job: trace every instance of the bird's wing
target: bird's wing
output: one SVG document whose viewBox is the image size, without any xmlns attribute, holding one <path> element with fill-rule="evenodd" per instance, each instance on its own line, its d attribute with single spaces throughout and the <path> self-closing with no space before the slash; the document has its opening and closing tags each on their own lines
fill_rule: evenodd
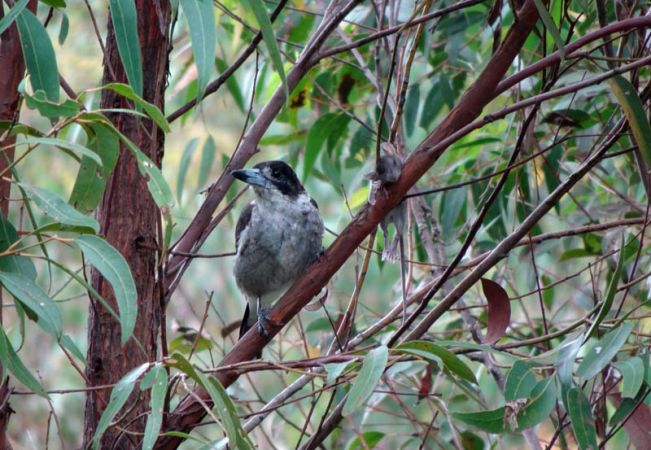
<svg viewBox="0 0 651 450">
<path fill-rule="evenodd" d="M 236 250 L 239 245 L 239 239 L 241 234 L 248 225 L 251 219 L 252 213 L 256 203 L 252 202 L 248 203 L 242 211 L 240 216 L 236 225 L 235 235 L 236 243 Z"/>
</svg>

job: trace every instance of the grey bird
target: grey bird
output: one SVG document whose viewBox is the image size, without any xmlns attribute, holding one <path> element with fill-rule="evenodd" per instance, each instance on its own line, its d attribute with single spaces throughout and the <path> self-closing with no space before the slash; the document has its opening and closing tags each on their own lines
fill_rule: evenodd
<svg viewBox="0 0 651 450">
<path fill-rule="evenodd" d="M 257 320 L 259 332 L 268 336 L 267 324 L 270 320 L 266 311 L 312 263 L 318 259 L 322 251 L 322 241 L 324 226 L 315 201 L 309 196 L 291 167 L 282 161 L 268 161 L 257 164 L 253 168 L 233 171 L 232 176 L 252 186 L 256 198 L 244 208 L 236 226 L 236 246 L 237 252 L 234 271 L 237 286 L 248 301 L 240 329 L 240 339 Z"/>
</svg>

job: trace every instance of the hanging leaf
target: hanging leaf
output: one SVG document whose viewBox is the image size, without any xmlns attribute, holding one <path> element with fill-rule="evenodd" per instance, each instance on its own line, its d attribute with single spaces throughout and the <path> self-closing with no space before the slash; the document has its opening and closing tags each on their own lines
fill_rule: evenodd
<svg viewBox="0 0 651 450">
<path fill-rule="evenodd" d="M 34 265 L 30 258 L 24 256 L 12 254 L 0 257 L 0 271 L 16 273 L 21 273 L 32 281 L 36 279 L 36 270 Z M 0 210 L 0 252 L 6 251 L 9 247 L 18 242 L 19 238 L 17 231 L 13 226 L 4 216 Z M 21 249 L 20 246 L 16 248 Z"/>
<path fill-rule="evenodd" d="M 280 77 L 285 91 L 285 98 L 289 100 L 289 91 L 280 52 L 272 27 L 271 21 L 264 4 L 263 0 L 244 0 L 244 2 L 252 11 L 258 23 L 263 40 L 270 54 L 273 66 Z"/>
<path fill-rule="evenodd" d="M 0 360 L 3 370 L 7 370 L 13 374 L 16 379 L 37 395 L 48 398 L 47 392 L 43 388 L 34 376 L 28 370 L 17 355 L 3 329 L 0 326 Z"/>
<path fill-rule="evenodd" d="M 537 9 L 541 19 L 544 23 L 545 27 L 552 37 L 557 48 L 562 62 L 565 57 L 565 44 L 560 32 L 548 10 L 546 8 L 542 1 L 543 0 L 534 0 L 534 3 Z"/>
<path fill-rule="evenodd" d="M 186 174 L 189 166 L 191 162 L 198 143 L 198 138 L 194 138 L 189 141 L 184 150 L 179 166 L 177 182 L 177 186 L 176 195 L 179 203 L 181 203 L 182 196 L 185 183 Z"/>
<path fill-rule="evenodd" d="M 9 27 L 28 4 L 29 0 L 21 0 L 16 2 L 12 8 L 0 19 L 0 35 Z"/>
<path fill-rule="evenodd" d="M 129 267 L 123 256 L 113 247 L 100 237 L 89 235 L 83 235 L 78 237 L 76 241 L 82 251 L 87 262 L 96 268 L 112 286 L 118 307 L 121 330 L 121 343 L 125 344 L 131 336 L 135 327 L 137 312 L 137 293 L 135 284 Z"/>
<path fill-rule="evenodd" d="M 365 405 L 380 379 L 388 361 L 388 348 L 383 345 L 369 351 L 363 361 L 361 370 L 353 382 L 349 392 L 348 397 L 342 411 L 342 416 L 349 416 L 354 413 L 357 409 Z"/>
<path fill-rule="evenodd" d="M 37 285 L 32 280 L 20 273 L 14 273 L 0 272 L 0 284 L 11 293 L 14 298 L 28 308 L 36 317 L 36 321 L 41 328 L 57 340 L 61 338 L 63 331 L 63 322 L 59 311 L 53 300 Z"/>
<path fill-rule="evenodd" d="M 446 349 L 429 341 L 418 340 L 404 343 L 399 346 L 395 349 L 408 353 L 420 356 L 436 363 L 463 379 L 476 384 L 477 382 L 473 372 L 457 355 Z"/>
<path fill-rule="evenodd" d="M 649 167 L 651 167 L 651 127 L 641 100 L 632 84 L 622 76 L 617 75 L 609 79 L 609 83 L 616 98 L 624 112 L 638 147 L 643 158 Z"/>
<path fill-rule="evenodd" d="M 101 165 L 103 160 L 94 152 L 85 146 L 81 145 L 61 139 L 34 137 L 29 136 L 25 138 L 25 143 L 32 145 L 49 145 L 63 149 L 77 152 L 83 156 L 91 159 L 97 164 Z"/>
<path fill-rule="evenodd" d="M 151 389 L 150 407 L 151 411 L 147 418 L 141 450 L 153 450 L 161 428 L 166 395 L 167 393 L 168 382 L 167 369 L 161 364 L 155 364 L 143 378 L 140 386 L 141 390 Z"/>
<path fill-rule="evenodd" d="M 216 45 L 216 28 L 215 24 L 213 6 L 211 0 L 180 0 L 180 4 L 187 20 L 195 63 L 197 67 L 197 101 L 202 99 L 211 74 Z"/>
<path fill-rule="evenodd" d="M 636 397 L 643 383 L 645 371 L 644 364 L 640 357 L 635 356 L 630 358 L 622 359 L 613 364 L 615 368 L 619 371 L 623 378 L 622 386 L 621 388 L 623 397 L 632 398 Z"/>
<path fill-rule="evenodd" d="M 577 375 L 585 379 L 590 379 L 599 373 L 602 369 L 608 365 L 626 341 L 633 328 L 633 323 L 625 323 L 607 333 L 602 339 L 592 344 L 577 369 Z"/>
<path fill-rule="evenodd" d="M 137 24 L 137 13 L 134 0 L 109 0 L 111 21 L 113 26 L 119 54 L 128 80 L 135 93 L 139 96 L 143 96 L 143 83 L 142 66 Z"/>
<path fill-rule="evenodd" d="M 522 360 L 518 360 L 513 365 L 507 376 L 504 389 L 504 396 L 506 401 L 511 401 L 523 398 L 528 398 L 537 383 L 536 377 L 532 370 L 533 364 Z"/>
<path fill-rule="evenodd" d="M 374 449 L 379 442 L 384 438 L 385 434 L 381 432 L 377 431 L 369 431 L 363 433 L 351 440 L 345 450 L 367 450 Z"/>
<path fill-rule="evenodd" d="M 645 450 L 651 448 L 651 429 L 649 425 L 651 422 L 651 408 L 643 401 L 637 403 L 637 407 L 629 414 L 627 419 L 623 426 L 624 430 L 628 436 L 630 441 L 637 450 Z M 608 396 L 617 408 L 628 399 L 622 400 L 621 396 L 617 392 Z"/>
<path fill-rule="evenodd" d="M 576 440 L 581 450 L 597 450 L 598 446 L 594 419 L 592 415 L 590 403 L 581 389 L 577 388 L 571 388 L 568 392 L 567 398 L 568 398 L 566 406 Z"/>
<path fill-rule="evenodd" d="M 488 303 L 488 330 L 483 343 L 493 344 L 499 340 L 505 333 L 510 321 L 511 308 L 510 307 L 510 301 L 506 292 L 500 285 L 488 279 L 482 278 L 482 289 Z"/>
<path fill-rule="evenodd" d="M 79 212 L 59 197 L 46 190 L 20 183 L 20 186 L 24 188 L 29 193 L 31 198 L 38 207 L 48 216 L 58 222 L 63 224 L 91 228 L 95 233 L 99 232 L 99 225 L 95 219 Z"/>
<path fill-rule="evenodd" d="M 32 12 L 27 9 L 23 9 L 16 19 L 26 68 L 30 75 L 31 86 L 34 92 L 41 90 L 45 92 L 47 99 L 53 102 L 59 102 L 59 75 L 55 53 L 47 31 Z"/>
<path fill-rule="evenodd" d="M 124 405 L 134 388 L 137 380 L 149 367 L 149 363 L 145 363 L 130 371 L 125 376 L 120 379 L 111 392 L 109 402 L 101 416 L 91 443 L 92 449 L 98 449 L 100 444 L 101 438 L 112 422 L 114 418 Z"/>
<path fill-rule="evenodd" d="M 312 170 L 321 150 L 324 145 L 333 135 L 338 134 L 340 137 L 345 131 L 350 118 L 342 113 L 327 113 L 318 118 L 310 128 L 307 137 L 303 173 L 303 179 L 307 180 Z"/>
<path fill-rule="evenodd" d="M 215 377 L 210 377 L 202 372 L 195 369 L 185 357 L 178 353 L 174 353 L 171 358 L 171 365 L 192 378 L 208 392 L 214 404 L 214 409 L 221 420 L 222 425 L 225 429 L 230 442 L 230 447 L 245 450 L 254 448 L 242 426 L 236 412 L 234 404 L 224 388 Z"/>
<path fill-rule="evenodd" d="M 490 433 L 498 434 L 503 432 L 505 429 L 504 420 L 505 408 L 503 407 L 494 410 L 466 413 L 458 412 L 452 413 L 452 417 L 469 425 L 480 430 Z"/>
<path fill-rule="evenodd" d="M 198 190 L 202 189 L 205 185 L 216 155 L 216 147 L 215 142 L 212 136 L 208 136 L 208 138 L 205 142 L 202 150 L 197 187 Z"/>
<path fill-rule="evenodd" d="M 134 87 L 121 83 L 110 83 L 101 87 L 101 89 L 108 89 L 113 91 L 134 102 L 137 106 L 141 107 L 163 132 L 167 133 L 171 131 L 170 126 L 164 115 L 158 107 L 142 98 L 141 95 L 137 94 Z"/>
<path fill-rule="evenodd" d="M 549 417 L 557 401 L 557 392 L 554 378 L 550 377 L 539 382 L 530 393 L 530 400 L 522 409 L 518 415 L 518 430 L 523 430 L 529 428 L 538 424 Z"/>
</svg>

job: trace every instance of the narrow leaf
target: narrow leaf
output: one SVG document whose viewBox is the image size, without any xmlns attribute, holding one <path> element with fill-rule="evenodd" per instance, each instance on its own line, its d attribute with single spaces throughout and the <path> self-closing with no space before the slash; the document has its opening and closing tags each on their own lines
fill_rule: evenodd
<svg viewBox="0 0 651 450">
<path fill-rule="evenodd" d="M 345 128 L 350 120 L 345 114 L 333 113 L 327 113 L 318 118 L 310 128 L 307 137 L 304 163 L 303 174 L 303 180 L 307 179 L 312 170 L 321 150 L 328 139 L 333 133 L 338 132 Z"/>
<path fill-rule="evenodd" d="M 651 167 L 651 126 L 647 117 L 641 100 L 632 84 L 622 76 L 617 75 L 609 80 L 610 86 L 624 112 L 638 147 L 642 156 L 649 167 Z"/>
<path fill-rule="evenodd" d="M 244 4 L 248 6 L 252 10 L 257 21 L 264 41 L 270 54 L 273 66 L 281 78 L 285 92 L 285 98 L 289 100 L 289 91 L 279 48 L 273 32 L 272 25 L 264 3 L 262 0 L 244 0 Z"/>
<path fill-rule="evenodd" d="M 566 405 L 574 434 L 581 450 L 598 450 L 595 422 L 591 412 L 591 407 L 589 402 L 582 390 L 578 388 L 571 388 L 568 392 L 568 400 Z"/>
<path fill-rule="evenodd" d="M 160 364 L 155 364 L 146 375 L 152 377 L 150 406 L 151 411 L 147 418 L 142 445 L 142 450 L 149 450 L 153 449 L 159 434 L 162 424 L 163 412 L 167 390 L 168 378 L 166 368 Z M 141 383 L 141 389 L 145 389 Z"/>
<path fill-rule="evenodd" d="M 630 441 L 637 450 L 646 450 L 651 448 L 651 427 L 648 425 L 651 424 L 651 409 L 645 402 L 641 402 L 633 411 L 623 425 L 624 430 L 628 436 Z M 609 395 L 615 406 L 619 406 L 622 401 L 620 394 L 613 394 Z"/>
<path fill-rule="evenodd" d="M 618 286 L 619 281 L 621 277 L 623 269 L 625 257 L 624 244 L 624 236 L 622 232 L 618 262 L 614 273 L 609 283 L 603 303 L 591 325 L 589 330 L 585 335 L 585 340 L 594 335 L 600 323 L 604 320 L 611 309 Z"/>
<path fill-rule="evenodd" d="M 0 284 L 11 293 L 14 298 L 32 311 L 36 316 L 38 325 L 45 331 L 57 339 L 61 338 L 63 330 L 63 322 L 59 311 L 53 300 L 38 286 L 32 280 L 20 273 L 14 273 L 0 272 Z"/>
<path fill-rule="evenodd" d="M 3 329 L 0 326 L 0 360 L 3 370 L 8 370 L 13 374 L 15 378 L 33 392 L 45 398 L 48 398 L 47 393 L 36 379 L 25 366 L 17 355 Z"/>
<path fill-rule="evenodd" d="M 546 8 L 542 1 L 543 0 L 534 0 L 535 5 L 539 13 L 540 17 L 544 24 L 546 29 L 551 35 L 558 50 L 561 60 L 564 60 L 565 56 L 565 49 L 564 42 L 561 36 L 560 32 L 548 10 Z"/>
<path fill-rule="evenodd" d="M 480 430 L 490 433 L 498 434 L 503 432 L 505 429 L 504 420 L 505 408 L 501 407 L 494 410 L 466 413 L 460 412 L 452 413 L 452 417 L 469 425 Z"/>
<path fill-rule="evenodd" d="M 134 0 L 109 0 L 111 18 L 115 34 L 119 54 L 129 83 L 137 95 L 142 96 L 143 91 L 142 70 L 140 47 L 137 24 L 137 13 Z"/>
<path fill-rule="evenodd" d="M 21 0 L 16 2 L 12 8 L 8 11 L 0 21 L 0 35 L 10 26 L 21 12 L 28 4 L 29 0 Z"/>
<path fill-rule="evenodd" d="M 14 254 L 0 257 L 0 271 L 6 272 L 21 273 L 31 280 L 36 280 L 36 268 L 30 258 L 23 256 Z M 6 251 L 9 247 L 18 242 L 19 238 L 17 231 L 14 227 L 4 216 L 0 210 L 0 252 Z"/>
<path fill-rule="evenodd" d="M 180 4 L 187 20 L 195 63 L 197 67 L 197 99 L 201 100 L 203 96 L 210 77 L 216 46 L 216 30 L 212 2 L 209 0 L 180 0 Z"/>
<path fill-rule="evenodd" d="M 232 76 L 227 78 L 226 85 L 240 111 L 244 113 L 246 110 L 244 99 L 239 85 L 236 78 Z M 222 59 L 216 56 L 215 63 L 219 72 L 222 73 L 229 67 L 227 63 Z"/>
<path fill-rule="evenodd" d="M 456 355 L 450 351 L 440 346 L 428 341 L 411 341 L 399 345 L 397 349 L 405 352 L 423 357 L 431 361 L 438 363 L 461 378 L 476 384 L 477 381 L 472 370 Z"/>
<path fill-rule="evenodd" d="M 32 186 L 26 185 L 21 183 L 20 185 L 29 193 L 31 198 L 44 213 L 56 221 L 63 224 L 90 228 L 97 232 L 99 231 L 99 225 L 96 220 L 81 213 L 68 204 L 64 200 L 48 191 Z"/>
<path fill-rule="evenodd" d="M 542 380 L 535 386 L 531 393 L 530 400 L 522 409 L 518 415 L 518 430 L 522 430 L 534 426 L 548 418 L 556 403 L 557 397 L 557 392 L 554 377 Z"/>
<path fill-rule="evenodd" d="M 623 397 L 634 398 L 640 389 L 644 380 L 645 369 L 644 368 L 644 364 L 641 358 L 638 356 L 624 359 L 618 361 L 613 364 L 616 369 L 620 372 L 623 378 L 622 388 L 622 393 Z"/>
<path fill-rule="evenodd" d="M 379 442 L 384 438 L 385 434 L 381 432 L 377 431 L 369 431 L 363 433 L 351 440 L 349 444 L 346 448 L 346 450 L 359 450 L 374 449 Z"/>
<path fill-rule="evenodd" d="M 487 279 L 481 278 L 483 292 L 486 297 L 488 304 L 488 330 L 483 343 L 493 344 L 499 340 L 504 335 L 509 324 L 511 311 L 509 298 L 505 290 L 499 284 Z"/>
<path fill-rule="evenodd" d="M 152 120 L 166 133 L 170 132 L 170 126 L 164 115 L 158 107 L 142 98 L 139 94 L 137 94 L 132 86 L 121 83 L 110 83 L 101 87 L 104 89 L 108 89 L 113 91 L 132 101 L 143 109 Z"/>
<path fill-rule="evenodd" d="M 205 142 L 202 150 L 198 181 L 197 185 L 197 189 L 200 190 L 205 184 L 208 178 L 209 173 L 214 161 L 216 153 L 216 147 L 215 142 L 212 136 L 209 136 Z"/>
<path fill-rule="evenodd" d="M 185 183 L 186 174 L 189 166 L 191 162 L 198 143 L 198 138 L 194 138 L 189 141 L 184 150 L 179 166 L 176 193 L 179 204 L 182 198 L 183 190 Z"/>
<path fill-rule="evenodd" d="M 81 235 L 76 240 L 88 263 L 95 267 L 112 286 L 119 310 L 121 330 L 121 344 L 126 343 L 131 336 L 135 327 L 137 312 L 137 293 L 135 284 L 129 267 L 123 256 L 113 247 L 100 237 L 89 235 Z"/>
<path fill-rule="evenodd" d="M 368 352 L 362 363 L 362 367 L 357 377 L 353 382 L 349 392 L 348 397 L 342 411 L 342 416 L 349 416 L 355 412 L 358 408 L 366 404 L 367 401 L 381 377 L 388 361 L 388 348 L 383 345 Z"/>
<path fill-rule="evenodd" d="M 25 8 L 18 16 L 16 20 L 20 36 L 21 45 L 23 52 L 26 67 L 30 75 L 30 79 L 33 91 L 43 90 L 48 100 L 55 102 L 59 102 L 59 75 L 55 53 L 47 31 L 32 12 Z"/>
<path fill-rule="evenodd" d="M 633 323 L 625 323 L 606 334 L 602 339 L 591 345 L 577 369 L 577 375 L 586 379 L 590 379 L 599 373 L 603 368 L 607 366 L 626 341 L 633 328 Z"/>
<path fill-rule="evenodd" d="M 513 365 L 507 376 L 504 389 L 504 397 L 507 402 L 523 398 L 528 398 L 533 389 L 536 385 L 537 381 L 532 369 L 533 365 L 532 364 L 522 360 L 518 360 Z"/>
<path fill-rule="evenodd" d="M 137 380 L 149 367 L 149 363 L 145 363 L 130 371 L 125 376 L 120 379 L 111 392 L 109 402 L 101 416 L 91 443 L 93 449 L 98 449 L 103 435 L 117 414 L 123 407 L 134 388 Z"/>
<path fill-rule="evenodd" d="M 25 138 L 25 143 L 32 145 L 48 145 L 74 151 L 93 160 L 97 164 L 102 165 L 102 160 L 96 153 L 85 146 L 64 140 L 63 139 L 34 137 L 29 136 Z"/>
</svg>

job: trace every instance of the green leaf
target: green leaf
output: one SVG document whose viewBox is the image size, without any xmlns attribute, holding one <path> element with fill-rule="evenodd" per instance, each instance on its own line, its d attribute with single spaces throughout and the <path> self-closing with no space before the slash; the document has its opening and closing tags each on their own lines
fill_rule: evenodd
<svg viewBox="0 0 651 450">
<path fill-rule="evenodd" d="M 189 141 L 184 150 L 179 166 L 176 191 L 178 202 L 181 203 L 182 196 L 185 183 L 185 179 L 188 168 L 191 162 L 198 143 L 198 138 L 194 138 Z"/>
<path fill-rule="evenodd" d="M 365 432 L 351 440 L 345 450 L 368 450 L 372 449 L 384 438 L 385 434 L 381 432 L 377 431 L 369 431 Z"/>
<path fill-rule="evenodd" d="M 151 386 L 151 394 L 150 405 L 151 411 L 147 418 L 142 445 L 142 450 L 149 450 L 153 449 L 159 434 L 161 428 L 168 382 L 167 370 L 162 364 L 155 364 L 145 376 L 141 384 L 141 390 L 147 389 Z M 145 379 L 149 377 L 151 379 L 151 383 L 145 383 Z"/>
<path fill-rule="evenodd" d="M 59 311 L 53 300 L 38 286 L 32 280 L 20 273 L 0 272 L 0 282 L 5 289 L 10 292 L 15 299 L 20 302 L 32 311 L 36 316 L 38 325 L 45 331 L 57 339 L 61 338 L 63 331 L 63 322 Z"/>
<path fill-rule="evenodd" d="M 236 413 L 235 407 L 230 397 L 217 379 L 208 376 L 194 368 L 185 357 L 178 353 L 174 353 L 171 358 L 171 365 L 182 371 L 193 379 L 207 391 L 213 401 L 214 409 L 221 420 L 222 425 L 225 429 L 230 442 L 230 447 L 245 450 L 254 448 L 242 426 L 240 421 Z"/>
<path fill-rule="evenodd" d="M 557 374 L 561 387 L 562 399 L 565 404 L 567 403 L 567 394 L 573 383 L 572 373 L 577 354 L 583 342 L 583 334 L 576 337 L 569 337 L 560 345 L 556 362 Z"/>
<path fill-rule="evenodd" d="M 131 336 L 135 327 L 137 312 L 137 293 L 135 284 L 129 267 L 123 256 L 113 247 L 100 237 L 89 235 L 81 235 L 76 240 L 88 263 L 95 267 L 112 286 L 119 310 L 121 330 L 121 344 L 126 343 Z"/>
<path fill-rule="evenodd" d="M 507 376 L 504 389 L 504 396 L 506 401 L 511 401 L 522 398 L 527 398 L 535 386 L 537 381 L 532 369 L 533 365 L 527 361 L 517 360 L 513 365 Z"/>
<path fill-rule="evenodd" d="M 236 105 L 237 105 L 241 112 L 245 112 L 246 108 L 243 95 L 237 81 L 236 77 L 231 76 L 227 78 L 226 83 L 227 88 L 231 94 Z M 230 66 L 222 59 L 216 56 L 215 63 L 219 72 L 222 73 Z"/>
<path fill-rule="evenodd" d="M 137 380 L 149 367 L 149 363 L 145 363 L 130 371 L 125 376 L 120 379 L 111 392 L 109 402 L 101 416 L 91 443 L 93 449 L 98 449 L 103 435 L 110 425 L 114 418 L 124 405 L 134 388 Z"/>
<path fill-rule="evenodd" d="M 388 348 L 384 345 L 369 351 L 363 361 L 361 369 L 357 377 L 353 382 L 349 392 L 348 397 L 342 411 L 342 416 L 349 416 L 354 413 L 357 409 L 366 404 L 374 389 L 381 377 L 388 361 Z"/>
<path fill-rule="evenodd" d="M 618 75 L 608 80 L 610 86 L 624 112 L 638 147 L 643 158 L 649 167 L 651 167 L 651 126 L 647 117 L 642 103 L 633 85 L 622 76 Z"/>
<path fill-rule="evenodd" d="M 66 349 L 81 362 L 86 365 L 86 359 L 84 355 L 79 348 L 71 338 L 67 335 L 63 335 L 59 341 L 60 345 Z"/>
<path fill-rule="evenodd" d="M 102 161 L 101 167 L 92 159 L 84 157 L 81 161 L 77 177 L 69 201 L 73 206 L 85 212 L 93 211 L 98 205 L 102 198 L 108 178 L 115 167 L 119 154 L 119 138 L 111 128 L 99 123 L 90 123 L 85 129 L 88 136 L 88 146 L 99 155 Z"/>
<path fill-rule="evenodd" d="M 543 0 L 534 0 L 535 5 L 539 13 L 540 17 L 544 24 L 547 30 L 551 35 L 558 50 L 562 62 L 565 57 L 565 49 L 564 42 L 561 36 L 560 32 L 548 10 L 546 8 L 542 1 Z"/>
<path fill-rule="evenodd" d="M 137 25 L 137 13 L 134 0 L 109 0 L 110 8 L 110 13 L 113 26 L 119 54 L 129 83 L 137 95 L 142 96 L 143 90 L 143 82 L 141 56 Z"/>
<path fill-rule="evenodd" d="M 180 0 L 180 4 L 187 20 L 195 63 L 197 67 L 197 101 L 202 99 L 210 77 L 216 45 L 216 30 L 213 7 L 211 0 Z"/>
<path fill-rule="evenodd" d="M 271 22 L 263 1 L 261 0 L 244 0 L 244 2 L 252 11 L 257 21 L 264 41 L 270 54 L 273 66 L 281 78 L 285 92 L 285 98 L 289 100 L 289 91 L 280 52 L 273 31 Z"/>
<path fill-rule="evenodd" d="M 75 209 L 59 197 L 46 190 L 20 183 L 20 186 L 29 192 L 31 198 L 42 211 L 48 216 L 60 223 L 68 225 L 87 227 L 92 229 L 97 233 L 99 230 L 99 225 L 96 220 L 81 213 Z"/>
<path fill-rule="evenodd" d="M 322 148 L 327 141 L 329 137 L 335 133 L 342 133 L 350 120 L 349 117 L 342 113 L 327 113 L 318 118 L 310 128 L 307 137 L 303 173 L 303 179 L 306 180 L 311 172 Z"/>
<path fill-rule="evenodd" d="M 16 20 L 20 36 L 21 45 L 23 52 L 26 68 L 30 75 L 30 79 L 33 91 L 43 90 L 48 100 L 55 102 L 59 102 L 59 75 L 55 53 L 47 31 L 31 11 L 24 9 L 18 16 Z"/>
<path fill-rule="evenodd" d="M 621 277 L 623 269 L 625 257 L 624 244 L 624 234 L 622 233 L 621 238 L 621 242 L 619 256 L 616 268 L 607 288 L 606 295 L 602 305 L 587 333 L 585 335 L 585 340 L 594 335 L 600 323 L 605 319 L 611 308 L 618 286 L 619 281 Z"/>
<path fill-rule="evenodd" d="M 206 182 L 215 158 L 216 152 L 216 146 L 213 138 L 210 134 L 203 146 L 201 157 L 197 187 L 198 190 L 202 189 Z"/>
<path fill-rule="evenodd" d="M 163 132 L 167 133 L 171 131 L 170 126 L 164 115 L 158 107 L 142 98 L 135 90 L 135 88 L 129 85 L 121 83 L 110 83 L 103 86 L 102 89 L 108 89 L 113 91 L 132 101 L 137 105 L 141 107 Z"/>
<path fill-rule="evenodd" d="M 75 151 L 101 165 L 102 160 L 96 153 L 84 146 L 64 140 L 55 138 L 44 138 L 27 136 L 25 139 L 25 143 L 32 145 L 49 145 L 69 150 Z"/>
<path fill-rule="evenodd" d="M 0 271 L 6 272 L 21 273 L 31 280 L 35 280 L 37 275 L 35 267 L 30 258 L 23 256 L 14 254 L 0 257 Z M 14 227 L 4 216 L 0 210 L 0 252 L 4 252 L 13 244 L 19 241 L 19 237 L 17 232 Z"/>
<path fill-rule="evenodd" d="M 64 0 L 39 0 L 43 3 L 54 8 L 65 8 L 66 4 Z"/>
<path fill-rule="evenodd" d="M 576 440 L 581 450 L 598 450 L 595 422 L 591 412 L 591 407 L 589 402 L 582 390 L 578 388 L 571 388 L 568 392 L 567 396 L 568 400 L 566 405 Z"/>
<path fill-rule="evenodd" d="M 409 88 L 407 93 L 405 105 L 404 118 L 405 129 L 407 136 L 411 136 L 415 129 L 418 112 L 420 104 L 420 90 L 418 84 L 412 84 Z"/>
<path fill-rule="evenodd" d="M 77 102 L 68 98 L 61 103 L 50 101 L 48 100 L 44 91 L 42 90 L 37 90 L 32 96 L 23 90 L 21 90 L 26 102 L 26 105 L 31 109 L 38 110 L 41 115 L 48 118 L 55 119 L 62 116 L 65 117 L 72 117 L 79 113 L 81 105 Z"/>
<path fill-rule="evenodd" d="M 577 369 L 577 375 L 586 379 L 590 379 L 599 373 L 603 368 L 607 366 L 626 341 L 633 328 L 633 323 L 625 323 L 606 334 L 603 338 L 591 345 Z"/>
<path fill-rule="evenodd" d="M 503 432 L 505 430 L 504 421 L 505 408 L 503 407 L 494 410 L 466 413 L 458 412 L 452 413 L 452 417 L 469 425 L 480 430 L 490 433 L 498 434 Z"/>
<path fill-rule="evenodd" d="M 21 12 L 28 4 L 29 0 L 21 0 L 16 2 L 12 8 L 0 19 L 0 35 L 10 26 Z"/>
<path fill-rule="evenodd" d="M 67 14 L 63 13 L 62 14 L 60 28 L 58 36 L 58 41 L 59 45 L 63 45 L 67 37 L 69 30 L 69 20 Z"/>
<path fill-rule="evenodd" d="M 477 382 L 473 372 L 460 358 L 450 351 L 429 341 L 417 340 L 401 344 L 395 349 L 422 357 L 430 361 L 433 361 L 444 367 L 461 378 L 476 384 Z"/>
<path fill-rule="evenodd" d="M 518 430 L 523 430 L 531 427 L 539 423 L 548 418 L 556 403 L 557 397 L 557 392 L 554 378 L 550 377 L 539 382 L 534 388 L 531 393 L 529 402 L 522 409 L 518 415 Z"/>
<path fill-rule="evenodd" d="M 334 363 L 326 364 L 324 367 L 326 371 L 327 375 L 326 382 L 329 383 L 333 383 L 352 363 L 351 361 L 346 361 L 341 363 Z"/>
<path fill-rule="evenodd" d="M 643 360 L 639 357 L 635 356 L 630 358 L 623 359 L 618 361 L 613 364 L 616 369 L 620 372 L 623 378 L 622 389 L 622 397 L 634 398 L 637 394 L 643 384 L 645 371 Z"/>
<path fill-rule="evenodd" d="M 34 393 L 45 398 L 48 398 L 47 392 L 43 388 L 37 380 L 29 371 L 22 362 L 14 350 L 4 330 L 0 326 L 0 360 L 3 370 L 9 370 L 14 376 L 14 377 Z"/>
</svg>

